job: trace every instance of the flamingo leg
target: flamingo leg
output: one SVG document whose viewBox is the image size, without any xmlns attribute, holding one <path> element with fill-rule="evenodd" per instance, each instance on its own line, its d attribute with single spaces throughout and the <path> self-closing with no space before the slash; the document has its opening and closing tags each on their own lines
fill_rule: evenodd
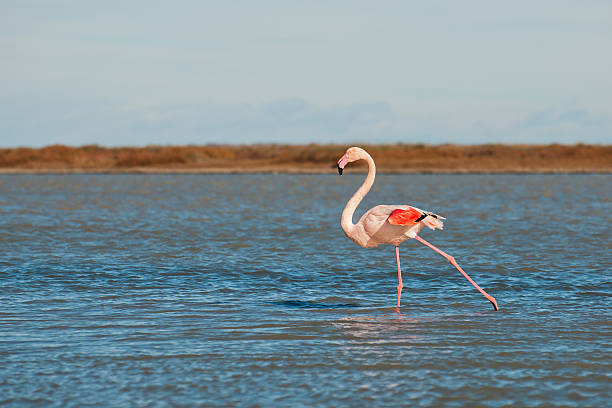
<svg viewBox="0 0 612 408">
<path fill-rule="evenodd" d="M 498 311 L 499 309 L 496 301 L 493 297 L 489 295 L 474 282 L 463 270 L 457 263 L 453 257 L 447 254 L 434 246 L 417 235 L 418 236 L 413 237 L 425 245 L 432 249 L 447 259 L 452 265 L 456 267 L 463 276 L 482 294 L 491 302 L 495 310 Z M 399 262 L 398 265 L 399 268 Z M 398 300 L 399 303 L 399 297 Z"/>
<path fill-rule="evenodd" d="M 398 276 L 397 297 L 397 307 L 399 310 L 400 304 L 400 302 L 401 294 L 403 286 L 402 281 L 400 264 L 399 251 L 399 247 L 395 246 L 396 259 L 397 263 Z"/>
</svg>

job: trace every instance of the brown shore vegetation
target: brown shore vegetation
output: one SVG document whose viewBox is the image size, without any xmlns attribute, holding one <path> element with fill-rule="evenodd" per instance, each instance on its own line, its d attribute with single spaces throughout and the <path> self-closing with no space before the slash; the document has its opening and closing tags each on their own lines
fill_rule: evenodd
<svg viewBox="0 0 612 408">
<path fill-rule="evenodd" d="M 260 145 L 153 146 L 141 147 L 103 147 L 96 145 L 76 147 L 54 145 L 41 148 L 12 148 L 0 149 L 0 173 L 235 173 L 256 172 L 321 173 L 334 172 L 337 159 L 346 151 L 347 145 Z M 612 172 L 612 145 L 504 145 L 498 144 L 476 145 L 452 145 L 395 144 L 391 145 L 361 145 L 374 157 L 379 172 L 449 173 L 550 172 Z M 357 167 L 358 171 L 365 171 L 363 164 Z"/>
</svg>

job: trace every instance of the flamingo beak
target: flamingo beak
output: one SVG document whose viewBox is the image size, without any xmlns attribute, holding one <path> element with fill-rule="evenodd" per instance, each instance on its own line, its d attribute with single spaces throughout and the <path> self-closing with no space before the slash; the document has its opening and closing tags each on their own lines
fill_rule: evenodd
<svg viewBox="0 0 612 408">
<path fill-rule="evenodd" d="M 339 175 L 341 175 L 343 174 L 343 170 L 346 165 L 348 162 L 348 156 L 345 154 L 338 162 L 338 171 Z"/>
</svg>

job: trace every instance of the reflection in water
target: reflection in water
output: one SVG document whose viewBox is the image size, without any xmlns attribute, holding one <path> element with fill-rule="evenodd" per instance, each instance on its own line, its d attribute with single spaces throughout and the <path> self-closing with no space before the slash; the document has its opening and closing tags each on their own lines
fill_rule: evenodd
<svg viewBox="0 0 612 408">
<path fill-rule="evenodd" d="M 272 302 L 272 304 L 281 306 L 285 306 L 290 308 L 311 309 L 331 309 L 352 308 L 356 308 L 360 305 L 356 303 L 330 303 L 318 301 L 308 300 L 287 300 L 285 301 L 280 301 Z"/>
<path fill-rule="evenodd" d="M 424 342 L 426 338 L 422 334 L 418 325 L 427 319 L 412 318 L 400 313 L 391 315 L 369 316 L 349 317 L 343 318 L 332 324 L 336 329 L 340 330 L 346 335 L 362 340 L 367 339 L 371 342 L 377 343 L 391 341 L 399 334 L 401 335 L 401 341 L 407 343 L 414 341 Z"/>
<path fill-rule="evenodd" d="M 611 177 L 604 175 L 383 175 L 360 208 L 367 209 L 378 203 L 408 202 L 446 215 L 445 231 L 423 232 L 424 238 L 451 254 L 474 280 L 498 300 L 502 311 L 496 312 L 447 262 L 420 244 L 404 242 L 401 253 L 404 290 L 400 312 L 395 311 L 396 273 L 393 247 L 363 250 L 346 239 L 339 226 L 340 211 L 362 176 L 286 175 L 130 175 L 0 176 L 0 304 L 0 405 L 57 407 L 93 405 L 276 406 L 574 406 L 606 406 L 610 392 L 610 255 L 604 244 L 610 242 Z"/>
</svg>

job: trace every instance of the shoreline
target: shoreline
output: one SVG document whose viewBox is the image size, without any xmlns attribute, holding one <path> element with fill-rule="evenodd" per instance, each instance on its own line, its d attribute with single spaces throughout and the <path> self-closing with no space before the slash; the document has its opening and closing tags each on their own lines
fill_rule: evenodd
<svg viewBox="0 0 612 408">
<path fill-rule="evenodd" d="M 0 168 L 0 175 L 75 175 L 82 174 L 101 175 L 105 174 L 112 175 L 146 174 L 191 175 L 199 174 L 210 175 L 284 174 L 313 174 L 326 174 L 337 175 L 336 171 L 331 169 L 311 168 L 269 167 L 237 168 L 164 168 L 140 167 L 136 168 L 107 169 L 101 168 L 39 168 L 35 169 L 19 168 Z M 442 168 L 420 169 L 393 169 L 377 168 L 377 174 L 612 174 L 612 168 L 517 168 L 511 169 L 507 168 L 495 169 L 446 169 Z M 366 174 L 363 168 L 354 168 L 345 174 Z"/>
<path fill-rule="evenodd" d="M 105 147 L 94 145 L 76 147 L 55 145 L 39 148 L 0 148 L 0 174 L 270 174 L 274 173 L 291 174 L 336 174 L 336 163 L 348 145 L 213 145 L 118 147 Z M 562 145 L 558 144 L 542 145 L 506 145 L 502 144 L 462 145 L 384 144 L 363 146 L 375 160 L 379 174 L 563 174 L 612 173 L 612 145 Z M 347 173 L 359 173 L 368 171 L 364 163 L 355 162 Z"/>
</svg>

